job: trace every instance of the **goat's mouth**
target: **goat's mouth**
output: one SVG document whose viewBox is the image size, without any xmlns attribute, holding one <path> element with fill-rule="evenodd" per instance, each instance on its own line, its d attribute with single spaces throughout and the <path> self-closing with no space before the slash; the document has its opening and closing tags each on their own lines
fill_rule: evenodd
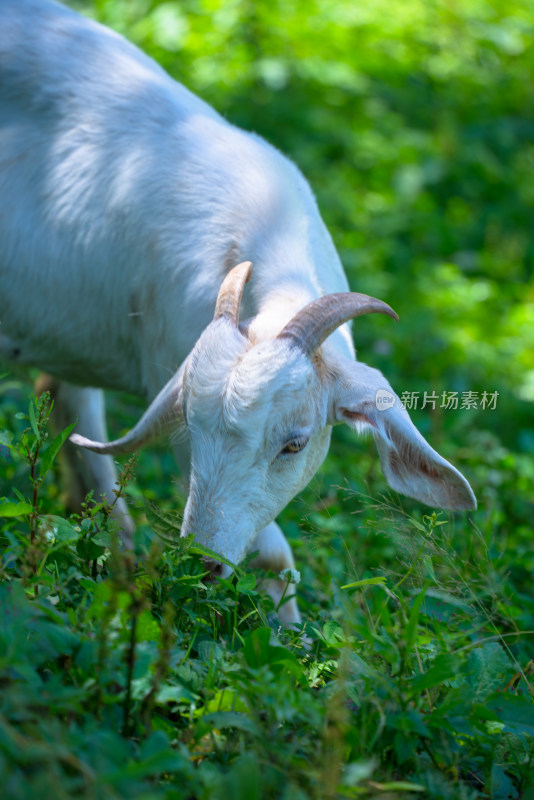
<svg viewBox="0 0 534 800">
<path fill-rule="evenodd" d="M 216 582 L 217 579 L 224 579 L 229 578 L 233 571 L 232 568 L 225 564 L 214 559 L 204 557 L 203 562 L 204 567 L 209 571 L 203 578 L 203 582 L 211 584 Z"/>
</svg>

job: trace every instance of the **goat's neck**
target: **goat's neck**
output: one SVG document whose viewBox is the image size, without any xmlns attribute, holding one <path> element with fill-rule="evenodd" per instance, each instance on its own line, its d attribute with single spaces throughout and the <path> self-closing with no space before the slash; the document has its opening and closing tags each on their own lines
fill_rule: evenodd
<svg viewBox="0 0 534 800">
<path fill-rule="evenodd" d="M 286 286 L 278 287 L 263 297 L 255 315 L 250 319 L 248 327 L 250 337 L 256 342 L 275 337 L 298 311 L 314 298 L 314 294 L 304 288 L 290 284 Z"/>
<path fill-rule="evenodd" d="M 262 302 L 256 315 L 246 320 L 243 324 L 251 341 L 255 343 L 276 337 L 297 312 L 310 302 L 319 297 L 321 293 L 310 286 L 297 285 L 289 283 L 267 293 Z M 328 350 L 332 349 L 339 354 L 351 358 L 355 357 L 350 330 L 348 326 L 344 325 L 332 334 L 329 340 Z"/>
</svg>

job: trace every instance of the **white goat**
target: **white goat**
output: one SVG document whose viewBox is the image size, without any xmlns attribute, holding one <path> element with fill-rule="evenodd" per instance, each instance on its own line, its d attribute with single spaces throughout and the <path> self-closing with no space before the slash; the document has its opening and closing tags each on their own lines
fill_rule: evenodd
<svg viewBox="0 0 534 800">
<path fill-rule="evenodd" d="M 424 503 L 448 509 L 474 509 L 476 500 L 465 478 L 425 442 L 380 371 L 356 362 L 347 319 L 370 312 L 395 313 L 381 301 L 348 292 L 347 280 L 307 182 L 293 164 L 262 139 L 232 126 L 119 35 L 49 0 L 0 0 L 0 354 L 18 363 L 34 365 L 79 388 L 61 384 L 56 401 L 64 416 L 80 420 L 74 441 L 102 455 L 130 452 L 165 432 L 186 431 L 183 443 L 174 449 L 191 485 L 181 530 L 236 564 L 247 551 L 260 551 L 255 563 L 278 570 L 295 566 L 289 546 L 274 519 L 291 498 L 306 485 L 326 456 L 332 425 L 343 422 L 356 429 L 373 431 L 385 476 L 393 488 Z M 102 387 L 123 390 L 145 397 L 149 408 L 128 436 L 106 444 Z M 83 449 L 82 466 L 99 493 L 111 498 L 116 475 L 112 459 Z M 294 599 L 282 607 L 281 619 L 288 624 L 300 620 Z M 391 392 L 388 410 L 377 409 L 377 391 Z M 227 575 L 228 568 L 214 560 L 209 565 L 214 575 Z M 276 600 L 283 584 L 272 580 L 267 588 Z M 119 508 L 125 530 L 131 525 L 125 505 Z"/>
</svg>

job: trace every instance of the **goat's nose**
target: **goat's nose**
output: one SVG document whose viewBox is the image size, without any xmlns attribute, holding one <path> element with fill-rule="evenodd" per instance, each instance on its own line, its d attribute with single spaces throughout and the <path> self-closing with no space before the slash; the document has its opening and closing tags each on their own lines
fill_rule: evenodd
<svg viewBox="0 0 534 800">
<path fill-rule="evenodd" d="M 214 559 L 204 558 L 203 561 L 204 565 L 209 572 L 209 574 L 203 579 L 208 582 L 214 582 L 216 578 L 227 579 L 233 572 L 232 568 Z"/>
</svg>

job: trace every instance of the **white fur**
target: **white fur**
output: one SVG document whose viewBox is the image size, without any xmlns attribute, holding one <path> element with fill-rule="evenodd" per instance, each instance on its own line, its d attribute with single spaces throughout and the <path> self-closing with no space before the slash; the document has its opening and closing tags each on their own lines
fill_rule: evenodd
<svg viewBox="0 0 534 800">
<path fill-rule="evenodd" d="M 175 425 L 186 424 L 188 436 L 176 455 L 183 465 L 190 459 L 190 492 L 182 529 L 235 562 L 258 541 L 258 563 L 293 568 L 291 552 L 273 518 L 313 475 L 327 452 L 331 425 L 341 421 L 372 427 L 389 483 L 410 495 L 451 508 L 473 508 L 475 499 L 463 477 L 433 451 L 416 431 L 400 406 L 379 413 L 373 405 L 377 388 L 391 389 L 380 373 L 356 363 L 348 326 L 341 326 L 324 344 L 318 364 L 286 341 L 273 339 L 299 308 L 321 295 L 348 290 L 346 278 L 307 181 L 292 163 L 259 137 L 231 125 L 120 36 L 48 0 L 0 0 L 0 354 L 19 363 L 35 365 L 70 383 L 135 392 L 151 401 L 181 364 Z M 242 301 L 242 318 L 250 320 L 246 337 L 223 319 L 210 324 L 219 287 L 228 269 L 246 258 L 254 262 L 254 274 Z M 302 452 L 285 456 L 280 453 L 294 435 L 310 438 Z M 90 404 L 83 403 L 83 432 L 102 427 L 87 420 Z M 282 612 L 286 622 L 299 621 L 294 601 Z M 273 596 L 280 596 L 280 584 L 270 587 Z"/>
</svg>

